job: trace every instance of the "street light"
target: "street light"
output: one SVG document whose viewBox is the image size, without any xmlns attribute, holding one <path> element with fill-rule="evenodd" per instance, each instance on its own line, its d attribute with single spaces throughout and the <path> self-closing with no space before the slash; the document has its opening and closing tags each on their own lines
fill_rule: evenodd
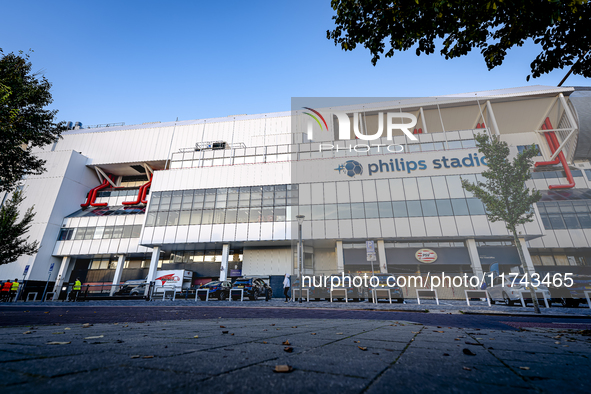
<svg viewBox="0 0 591 394">
<path fill-rule="evenodd" d="M 303 257 L 302 231 L 302 226 L 305 216 L 303 215 L 298 215 L 296 216 L 298 223 L 298 238 L 299 242 L 298 247 L 298 255 L 299 259 L 298 263 L 299 273 L 299 287 L 300 293 L 299 302 L 302 303 L 302 267 L 304 258 Z"/>
</svg>

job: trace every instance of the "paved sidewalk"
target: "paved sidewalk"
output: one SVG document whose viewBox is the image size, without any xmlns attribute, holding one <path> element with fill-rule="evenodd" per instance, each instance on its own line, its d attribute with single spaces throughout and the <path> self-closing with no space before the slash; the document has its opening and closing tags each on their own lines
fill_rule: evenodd
<svg viewBox="0 0 591 394">
<path fill-rule="evenodd" d="M 444 392 L 474 393 L 501 390 L 508 392 L 589 393 L 588 375 L 591 362 L 591 338 L 588 331 L 532 328 L 525 331 L 464 329 L 432 326 L 400 321 L 297 319 L 211 319 L 136 323 L 98 324 L 85 328 L 80 324 L 68 325 L 0 328 L 0 386 L 6 391 L 22 393 L 98 393 L 113 392 L 150 393 L 154 392 L 247 393 L 383 392 L 431 392 L 437 390 Z M 294 371 L 287 373 L 273 372 L 276 365 L 290 365 Z"/>
<path fill-rule="evenodd" d="M 0 306 L 65 306 L 74 305 L 97 306 L 145 306 L 149 305 L 184 306 L 190 306 L 259 307 L 288 308 L 314 308 L 346 310 L 410 311 L 434 313 L 451 313 L 498 314 L 521 315 L 535 315 L 530 303 L 527 307 L 517 306 L 507 306 L 499 304 L 489 306 L 485 301 L 471 301 L 471 306 L 467 305 L 465 301 L 457 300 L 440 300 L 440 306 L 433 300 L 425 300 L 419 305 L 416 299 L 407 299 L 404 304 L 384 302 L 374 303 L 366 301 L 362 302 L 330 302 L 326 301 L 292 302 L 285 303 L 282 299 L 273 299 L 267 302 L 262 299 L 255 301 L 246 300 L 242 302 L 236 301 L 220 301 L 216 300 L 202 301 L 180 297 L 174 301 L 169 300 L 163 301 L 157 299 L 149 302 L 142 300 L 112 300 L 88 301 L 73 303 L 59 301 L 55 302 L 24 302 L 0 304 Z M 540 307 L 543 316 L 572 316 L 591 317 L 591 310 L 585 303 L 576 308 L 566 308 L 556 305 L 550 308 Z"/>
</svg>

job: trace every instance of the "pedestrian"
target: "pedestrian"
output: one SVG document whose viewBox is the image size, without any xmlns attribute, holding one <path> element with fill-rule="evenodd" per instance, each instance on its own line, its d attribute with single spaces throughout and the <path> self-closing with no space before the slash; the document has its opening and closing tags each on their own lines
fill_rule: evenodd
<svg viewBox="0 0 591 394">
<path fill-rule="evenodd" d="M 18 291 L 20 284 L 18 281 L 18 279 L 15 279 L 11 286 L 10 291 L 10 300 L 13 300 L 11 299 L 16 298 L 16 295 Z"/>
<path fill-rule="evenodd" d="M 76 302 L 82 286 L 81 282 L 79 278 L 76 278 L 74 285 L 70 294 L 70 301 Z"/>
<path fill-rule="evenodd" d="M 289 293 L 290 287 L 290 275 L 286 273 L 284 279 L 283 284 L 285 300 L 286 303 L 289 302 L 288 291 Z"/>
<path fill-rule="evenodd" d="M 7 281 L 3 283 L 0 291 L 1 295 L 1 301 L 3 302 L 7 302 L 9 298 L 10 290 L 12 284 L 11 283 L 8 279 Z"/>
</svg>

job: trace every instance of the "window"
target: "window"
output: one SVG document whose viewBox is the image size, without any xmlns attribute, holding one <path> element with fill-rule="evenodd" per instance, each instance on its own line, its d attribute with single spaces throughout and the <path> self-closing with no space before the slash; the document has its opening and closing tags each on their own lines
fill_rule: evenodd
<svg viewBox="0 0 591 394">
<path fill-rule="evenodd" d="M 421 203 L 423 214 L 423 216 L 428 217 L 438 216 L 437 215 L 437 210 L 435 200 L 422 200 Z"/>
<path fill-rule="evenodd" d="M 379 217 L 382 218 L 391 218 L 393 217 L 392 204 L 391 202 L 378 202 Z"/>
<path fill-rule="evenodd" d="M 449 199 L 442 199 L 440 200 L 435 200 L 439 216 L 453 216 L 453 212 L 451 202 Z"/>
<path fill-rule="evenodd" d="M 393 201 L 392 204 L 393 210 L 393 214 L 395 218 L 398 217 L 408 217 L 407 209 L 406 204 L 404 201 Z"/>
<path fill-rule="evenodd" d="M 378 218 L 380 217 L 378 209 L 378 203 L 365 203 L 365 217 L 369 219 L 370 218 Z"/>
<path fill-rule="evenodd" d="M 312 205 L 312 207 L 311 211 L 312 215 L 311 216 L 312 220 L 323 220 L 325 217 L 324 210 L 325 206 L 323 205 Z"/>
<path fill-rule="evenodd" d="M 346 203 L 340 203 L 342 204 L 337 204 L 338 214 L 338 218 L 341 219 L 351 219 L 351 209 L 350 204 Z"/>
<path fill-rule="evenodd" d="M 422 210 L 421 207 L 421 202 L 419 201 L 407 201 L 408 216 L 411 217 L 418 217 L 423 216 Z"/>
<path fill-rule="evenodd" d="M 451 199 L 453 209 L 454 213 L 456 216 L 469 215 L 468 207 L 465 199 Z"/>
<path fill-rule="evenodd" d="M 351 218 L 354 219 L 361 219 L 365 218 L 364 205 L 364 203 L 351 203 Z"/>
<path fill-rule="evenodd" d="M 335 204 L 326 204 L 324 207 L 324 218 L 328 220 L 337 219 L 338 219 L 337 210 L 337 205 Z"/>
<path fill-rule="evenodd" d="M 477 198 L 470 198 L 466 199 L 469 211 L 471 215 L 483 215 L 485 214 L 485 210 L 484 206 L 481 201 Z"/>
</svg>

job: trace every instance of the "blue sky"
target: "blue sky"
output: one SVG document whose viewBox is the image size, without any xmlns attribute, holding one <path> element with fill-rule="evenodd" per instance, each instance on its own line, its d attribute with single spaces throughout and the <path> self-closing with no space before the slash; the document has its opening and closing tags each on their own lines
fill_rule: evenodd
<svg viewBox="0 0 591 394">
<path fill-rule="evenodd" d="M 555 86 L 567 72 L 562 69 L 526 83 L 530 63 L 538 53 L 538 47 L 532 44 L 510 51 L 503 65 L 489 72 L 477 51 L 462 59 L 446 60 L 438 54 L 417 57 L 413 51 L 395 54 L 393 58 L 380 60 L 375 67 L 371 65 L 369 52 L 364 47 L 346 53 L 326 39 L 326 30 L 333 28 L 331 0 L 277 1 L 231 1 L 219 2 L 185 1 L 16 1 L 0 0 L 2 19 L 0 26 L 0 47 L 6 52 L 33 49 L 32 59 L 34 71 L 41 70 L 53 84 L 54 107 L 59 109 L 59 120 L 81 121 L 85 125 L 115 122 L 136 123 L 194 119 L 289 110 L 291 96 L 345 96 L 392 97 L 429 96 L 539 84 Z M 572 75 L 565 85 L 590 85 L 589 79 Z"/>
</svg>

